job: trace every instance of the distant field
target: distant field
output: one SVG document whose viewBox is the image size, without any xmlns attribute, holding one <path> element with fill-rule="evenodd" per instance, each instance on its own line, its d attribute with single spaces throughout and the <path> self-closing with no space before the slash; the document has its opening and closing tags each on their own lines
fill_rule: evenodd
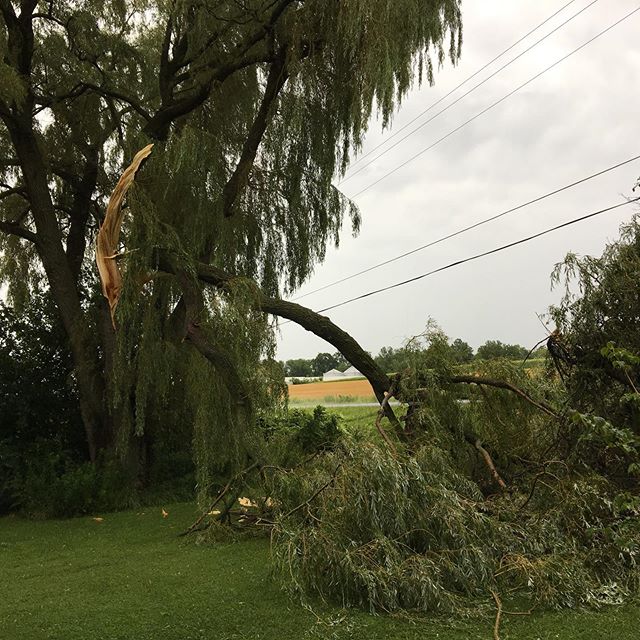
<svg viewBox="0 0 640 640">
<path fill-rule="evenodd" d="M 320 382 L 296 385 L 288 385 L 290 401 L 299 402 L 312 401 L 319 402 L 329 398 L 337 400 L 341 398 L 356 398 L 365 401 L 370 400 L 375 401 L 375 398 L 372 387 L 366 379 L 357 379 L 353 380 L 341 380 L 326 382 Z"/>
<path fill-rule="evenodd" d="M 367 402 L 376 400 L 371 386 L 365 378 L 344 380 L 331 380 L 324 382 L 314 382 L 292 385 L 288 385 L 290 401 L 296 404 L 315 403 L 334 403 Z M 517 365 L 522 365 L 530 376 L 543 375 L 545 359 L 529 359 L 523 366 L 521 361 L 511 361 Z M 459 366 L 460 373 L 475 373 L 477 369 L 477 362 Z"/>
</svg>

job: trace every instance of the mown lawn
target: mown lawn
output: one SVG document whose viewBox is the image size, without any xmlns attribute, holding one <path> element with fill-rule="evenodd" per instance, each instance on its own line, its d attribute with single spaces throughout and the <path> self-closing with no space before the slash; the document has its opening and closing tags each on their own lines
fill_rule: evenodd
<svg viewBox="0 0 640 640">
<path fill-rule="evenodd" d="M 5 640 L 57 638 L 66 640 L 117 639 L 257 639 L 301 639 L 434 640 L 492 639 L 493 617 L 481 622 L 419 621 L 348 611 L 316 604 L 306 608 L 284 594 L 270 574 L 268 541 L 256 540 L 200 547 L 175 536 L 192 521 L 195 513 L 193 504 L 167 506 L 169 517 L 163 520 L 159 508 L 105 515 L 101 523 L 89 517 L 59 521 L 27 521 L 12 517 L 0 519 L 0 639 Z M 640 606 L 630 606 L 598 612 L 570 612 L 538 614 L 506 618 L 501 627 L 502 640 L 593 639 L 637 640 L 640 633 Z"/>
</svg>

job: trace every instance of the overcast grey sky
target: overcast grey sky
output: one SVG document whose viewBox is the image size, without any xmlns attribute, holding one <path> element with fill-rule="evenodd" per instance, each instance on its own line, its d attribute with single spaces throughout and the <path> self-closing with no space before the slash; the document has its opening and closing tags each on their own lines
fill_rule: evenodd
<svg viewBox="0 0 640 640">
<path fill-rule="evenodd" d="M 296 296 L 301 295 L 640 153 L 640 119 L 637 99 L 640 75 L 640 11 L 633 16 L 431 150 L 354 199 L 362 211 L 362 230 L 354 239 L 346 226 L 339 249 L 329 249 L 326 259 Z M 461 337 L 476 348 L 490 338 L 531 346 L 545 335 L 536 315 L 558 300 L 559 292 L 550 290 L 549 272 L 567 251 L 598 256 L 607 242 L 616 239 L 619 226 L 639 208 L 631 205 L 489 257 L 454 268 L 406 286 L 331 311 L 325 314 L 355 337 L 365 349 L 375 353 L 384 345 L 399 346 L 405 339 L 422 331 L 431 316 L 451 338 Z M 300 303 L 318 309 L 529 235 L 565 221 L 622 201 L 640 174 L 639 161 L 590 182 L 372 272 L 304 298 Z M 453 129 L 637 7 L 639 0 L 600 0 L 523 57 L 340 187 L 346 195 L 353 196 L 385 173 Z M 463 0 L 464 41 L 461 61 L 456 68 L 448 64 L 437 73 L 434 86 L 417 87 L 402 104 L 390 131 L 382 135 L 379 123 L 373 121 L 363 154 L 367 152 L 561 7 L 568 0 Z M 547 24 L 413 125 L 417 126 L 593 0 L 577 0 Z M 291 322 L 280 328 L 278 358 L 309 357 L 334 348 Z"/>
</svg>

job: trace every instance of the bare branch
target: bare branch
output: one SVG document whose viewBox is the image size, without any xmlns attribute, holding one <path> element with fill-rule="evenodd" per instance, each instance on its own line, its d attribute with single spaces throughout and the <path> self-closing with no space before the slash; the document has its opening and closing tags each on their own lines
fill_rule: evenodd
<svg viewBox="0 0 640 640">
<path fill-rule="evenodd" d="M 475 447 L 481 455 L 492 476 L 503 491 L 506 490 L 507 486 L 497 470 L 491 456 L 483 446 L 481 440 L 472 434 L 465 434 L 465 439 Z"/>
<path fill-rule="evenodd" d="M 270 68 L 264 95 L 254 121 L 249 131 L 238 163 L 231 177 L 223 189 L 223 212 L 225 217 L 230 217 L 233 213 L 233 205 L 246 186 L 250 171 L 252 167 L 261 141 L 266 131 L 270 115 L 280 92 L 287 80 L 287 74 L 285 57 L 286 53 L 282 50 Z"/>
<path fill-rule="evenodd" d="M 452 383 L 475 384 L 481 386 L 489 386 L 509 390 L 550 416 L 558 419 L 560 416 L 558 412 L 542 401 L 537 401 L 532 398 L 525 391 L 506 381 L 498 380 L 471 375 L 460 375 L 458 376 L 452 376 L 446 381 Z"/>
<path fill-rule="evenodd" d="M 16 223 L 5 221 L 0 221 L 0 230 L 4 233 L 17 236 L 27 240 L 35 244 L 38 244 L 38 238 L 36 233 L 32 232 Z"/>
<path fill-rule="evenodd" d="M 493 630 L 493 636 L 494 640 L 500 640 L 499 630 L 500 626 L 502 610 L 502 603 L 500 598 L 496 592 L 491 588 L 491 593 L 493 597 L 496 604 L 496 617 Z"/>
</svg>

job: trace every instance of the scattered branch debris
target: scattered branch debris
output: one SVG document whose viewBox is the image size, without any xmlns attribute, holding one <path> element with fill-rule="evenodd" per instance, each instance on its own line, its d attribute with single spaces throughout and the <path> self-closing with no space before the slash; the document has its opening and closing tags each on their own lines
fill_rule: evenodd
<svg viewBox="0 0 640 640">
<path fill-rule="evenodd" d="M 213 502 L 187 530 L 178 535 L 181 537 L 188 535 L 196 531 L 203 530 L 200 526 L 207 516 L 209 516 L 215 508 L 239 479 L 245 476 L 260 465 L 256 462 L 254 462 L 230 479 L 217 495 Z"/>
</svg>

